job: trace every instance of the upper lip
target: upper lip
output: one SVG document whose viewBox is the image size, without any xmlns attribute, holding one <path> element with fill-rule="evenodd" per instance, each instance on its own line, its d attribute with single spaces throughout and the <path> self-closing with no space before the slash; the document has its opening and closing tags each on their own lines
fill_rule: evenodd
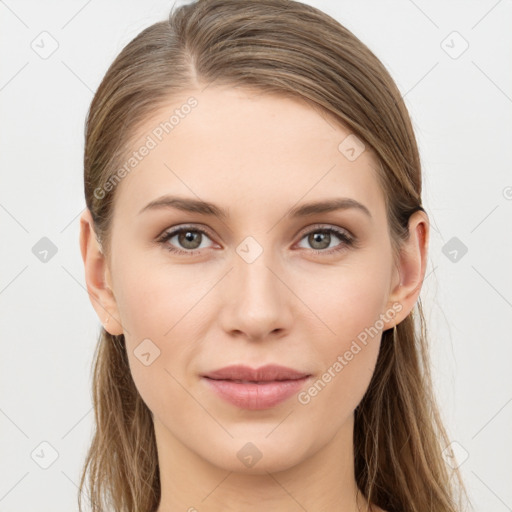
<svg viewBox="0 0 512 512">
<path fill-rule="evenodd" d="M 220 380 L 234 380 L 260 382 L 265 381 L 296 380 L 309 376 L 310 374 L 295 370 L 294 369 L 278 365 L 269 364 L 255 369 L 242 365 L 233 365 L 209 372 L 203 376 L 211 379 Z"/>
</svg>

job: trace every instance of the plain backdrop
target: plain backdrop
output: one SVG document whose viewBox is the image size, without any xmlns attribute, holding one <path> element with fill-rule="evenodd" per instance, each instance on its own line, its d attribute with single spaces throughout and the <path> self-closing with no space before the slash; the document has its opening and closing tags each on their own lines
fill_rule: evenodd
<svg viewBox="0 0 512 512">
<path fill-rule="evenodd" d="M 1 339 L 0 370 L 0 512 L 53 512 L 77 510 L 77 488 L 79 474 L 92 431 L 91 360 L 101 326 L 88 299 L 78 242 L 79 216 L 84 207 L 82 167 L 85 114 L 98 84 L 115 56 L 143 28 L 166 17 L 172 4 L 166 1 L 26 1 L 0 0 L 0 219 L 1 231 L 0 304 Z M 469 490 L 477 512 L 512 510 L 512 429 L 512 264 L 511 222 L 512 216 L 512 4 L 509 0 L 462 2 L 406 0 L 386 1 L 308 1 L 337 19 L 368 45 L 390 71 L 406 101 L 418 139 L 424 174 L 424 202 L 432 223 L 429 261 L 422 296 L 431 337 L 435 386 L 455 454 Z"/>
</svg>

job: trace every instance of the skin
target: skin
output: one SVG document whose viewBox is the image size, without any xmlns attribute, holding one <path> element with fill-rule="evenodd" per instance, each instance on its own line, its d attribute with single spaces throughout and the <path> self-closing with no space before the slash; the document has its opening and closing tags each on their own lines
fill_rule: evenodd
<svg viewBox="0 0 512 512">
<path fill-rule="evenodd" d="M 426 269 L 429 229 L 428 217 L 421 211 L 412 215 L 409 224 L 410 235 L 396 263 L 392 256 L 383 193 L 377 181 L 375 158 L 368 149 L 351 162 L 337 148 L 349 132 L 305 102 L 234 87 L 210 87 L 177 97 L 139 128 L 139 143 L 193 93 L 199 104 L 120 182 L 116 190 L 110 255 L 103 255 L 95 238 L 90 213 L 86 210 L 81 218 L 81 246 L 87 286 L 93 307 L 111 335 L 124 333 L 134 383 L 153 415 L 163 492 L 158 512 L 191 511 L 351 511 L 364 510 L 365 500 L 357 496 L 353 467 L 353 412 L 365 393 L 374 370 L 382 333 L 408 316 L 418 297 Z M 199 375 L 233 363 L 257 367 L 272 362 L 310 373 L 317 380 L 362 332 L 395 304 L 402 308 L 307 405 L 293 397 L 271 409 L 249 412 L 227 403 L 210 391 Z M 167 193 L 212 202 L 230 211 L 227 220 L 165 208 L 138 213 L 146 204 Z M 369 209 L 371 218 L 355 208 L 295 219 L 285 217 L 290 208 L 306 202 L 342 196 L 357 200 Z M 156 239 L 171 227 L 190 224 L 209 230 L 210 235 L 199 235 L 194 247 L 175 236 L 165 244 L 187 251 L 200 245 L 199 255 L 175 255 Z M 329 255 L 324 252 L 346 244 L 333 233 L 326 249 L 307 234 L 318 231 L 316 224 L 348 230 L 359 244 Z M 160 355 L 147 367 L 133 353 L 146 337 L 160 349 Z M 235 249 L 250 235 L 264 251 L 250 264 Z M 253 467 L 243 465 L 236 454 L 250 441 L 262 455 Z"/>
</svg>

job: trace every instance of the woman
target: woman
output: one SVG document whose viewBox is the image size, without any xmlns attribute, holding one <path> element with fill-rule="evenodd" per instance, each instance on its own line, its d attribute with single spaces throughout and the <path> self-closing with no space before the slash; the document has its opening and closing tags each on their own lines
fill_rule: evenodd
<svg viewBox="0 0 512 512">
<path fill-rule="evenodd" d="M 94 404 L 97 427 L 84 468 L 80 489 L 84 491 L 87 473 L 93 510 L 138 511 L 358 511 L 456 511 L 457 472 L 446 468 L 440 451 L 449 443 L 432 396 L 423 317 L 419 298 L 428 255 L 429 219 L 421 204 L 421 165 L 410 119 L 397 87 L 379 60 L 352 33 L 318 9 L 292 1 L 202 0 L 173 10 L 168 21 L 152 24 L 125 47 L 109 69 L 93 99 L 87 121 L 85 156 L 85 191 L 87 208 L 81 218 L 81 248 L 90 299 L 103 324 L 94 367 Z"/>
</svg>

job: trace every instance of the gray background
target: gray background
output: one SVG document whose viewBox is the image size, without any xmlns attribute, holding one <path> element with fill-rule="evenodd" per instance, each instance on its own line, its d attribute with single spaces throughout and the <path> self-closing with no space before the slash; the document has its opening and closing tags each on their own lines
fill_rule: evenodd
<svg viewBox="0 0 512 512">
<path fill-rule="evenodd" d="M 92 430 L 90 365 L 100 326 L 87 296 L 78 242 L 78 217 L 85 205 L 82 187 L 83 128 L 86 111 L 104 72 L 123 46 L 145 27 L 167 16 L 171 3 L 163 1 L 26 1 L 0 0 L 0 167 L 1 171 L 0 220 L 2 231 L 0 278 L 1 344 L 0 367 L 0 511 L 77 511 L 76 496 L 80 470 Z M 460 465 L 477 511 L 512 511 L 511 463 L 512 385 L 511 359 L 512 281 L 511 273 L 512 151 L 512 4 L 510 0 L 462 2 L 396 0 L 367 2 L 326 0 L 308 2 L 331 14 L 368 45 L 389 69 L 404 96 L 416 130 L 424 171 L 424 201 L 432 223 L 429 263 L 422 296 L 430 329 L 435 385 L 457 460 L 449 463 Z M 49 242 L 41 238 L 47 237 L 58 252 L 44 254 Z"/>
</svg>

